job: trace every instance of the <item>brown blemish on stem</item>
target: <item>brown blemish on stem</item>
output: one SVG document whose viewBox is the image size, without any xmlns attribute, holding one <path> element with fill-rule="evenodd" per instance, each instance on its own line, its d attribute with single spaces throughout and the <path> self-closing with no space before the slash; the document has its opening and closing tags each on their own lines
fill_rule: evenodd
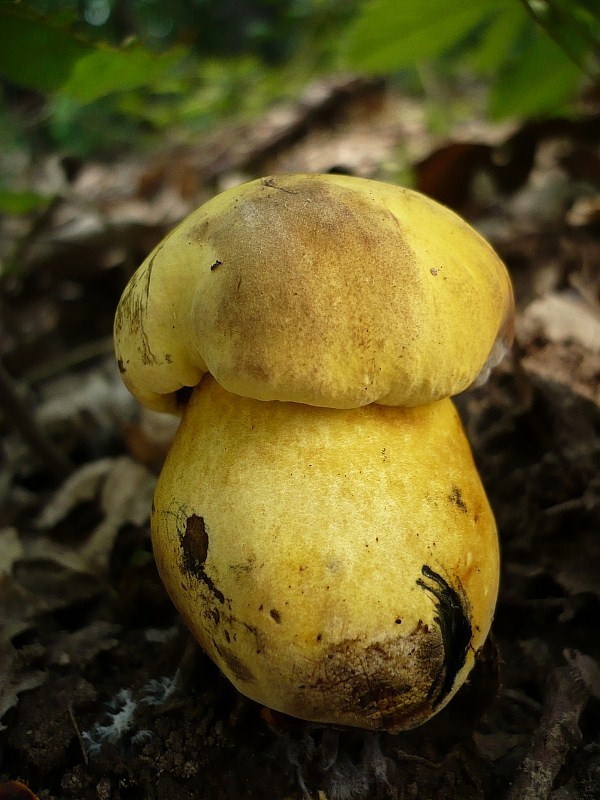
<svg viewBox="0 0 600 800">
<path fill-rule="evenodd" d="M 466 503 L 465 503 L 460 489 L 458 486 L 454 485 L 451 492 L 448 496 L 449 501 L 457 506 L 463 513 L 468 513 L 468 509 Z"/>
<path fill-rule="evenodd" d="M 209 540 L 207 529 L 203 517 L 196 515 L 191 515 L 186 522 L 185 532 L 180 537 L 182 553 L 181 569 L 183 573 L 200 581 L 207 587 L 215 599 L 221 604 L 225 604 L 225 596 L 216 586 L 211 577 L 206 573 L 205 562 L 208 554 Z"/>
<path fill-rule="evenodd" d="M 247 665 L 227 647 L 215 644 L 216 650 L 219 655 L 233 676 L 239 680 L 247 683 L 255 680 L 253 673 Z"/>
<path fill-rule="evenodd" d="M 418 624 L 408 636 L 392 636 L 367 646 L 360 640 L 346 640 L 329 646 L 320 658 L 315 671 L 316 679 L 306 688 L 320 698 L 326 698 L 333 717 L 360 715 L 361 725 L 372 729 L 393 730 L 415 727 L 432 715 L 434 707 L 429 694 L 432 676 L 443 670 L 444 651 L 439 629 Z M 308 692 L 298 699 L 305 704 Z"/>
</svg>

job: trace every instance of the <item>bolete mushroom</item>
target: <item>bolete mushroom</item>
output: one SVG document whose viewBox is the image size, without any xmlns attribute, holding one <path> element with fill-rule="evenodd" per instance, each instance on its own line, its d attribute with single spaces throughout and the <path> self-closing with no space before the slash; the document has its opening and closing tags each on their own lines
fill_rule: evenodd
<svg viewBox="0 0 600 800">
<path fill-rule="evenodd" d="M 510 282 L 504 266 L 486 242 L 457 215 L 413 191 L 371 181 L 340 176 L 294 175 L 258 180 L 221 194 L 193 213 L 152 252 L 124 291 L 115 320 L 116 352 L 126 384 L 144 404 L 161 410 L 182 410 L 182 422 L 158 482 L 152 514 L 152 538 L 158 568 L 170 596 L 200 644 L 242 693 L 276 710 L 310 720 L 394 731 L 415 727 L 441 709 L 464 682 L 490 629 L 498 587 L 498 545 L 495 523 L 450 395 L 468 387 L 490 368 L 511 341 L 513 304 Z"/>
</svg>

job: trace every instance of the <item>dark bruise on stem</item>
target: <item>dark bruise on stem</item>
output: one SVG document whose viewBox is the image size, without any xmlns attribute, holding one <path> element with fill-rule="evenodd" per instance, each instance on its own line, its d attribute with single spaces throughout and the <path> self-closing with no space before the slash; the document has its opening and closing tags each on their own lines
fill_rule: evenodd
<svg viewBox="0 0 600 800">
<path fill-rule="evenodd" d="M 434 707 L 440 704 L 452 689 L 457 675 L 464 665 L 472 637 L 472 630 L 466 601 L 446 580 L 427 565 L 423 565 L 421 572 L 424 577 L 417 579 L 416 583 L 435 598 L 437 614 L 434 618 L 440 629 L 444 650 L 444 660 L 443 677 L 439 673 L 432 683 L 429 695 L 432 699 Z"/>
<path fill-rule="evenodd" d="M 201 516 L 193 514 L 186 521 L 185 531 L 180 537 L 182 552 L 182 558 L 181 569 L 184 575 L 190 575 L 204 583 L 215 598 L 221 604 L 225 604 L 225 596 L 215 585 L 213 580 L 206 574 L 205 563 L 208 553 L 208 534 L 204 520 Z"/>
</svg>

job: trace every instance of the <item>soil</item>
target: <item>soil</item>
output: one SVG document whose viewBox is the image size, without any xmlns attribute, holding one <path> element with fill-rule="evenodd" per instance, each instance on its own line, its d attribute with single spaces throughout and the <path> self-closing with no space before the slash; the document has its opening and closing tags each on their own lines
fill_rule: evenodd
<svg viewBox="0 0 600 800">
<path fill-rule="evenodd" d="M 539 168 L 484 202 L 471 191 L 457 206 L 491 238 L 513 274 L 518 310 L 516 347 L 485 385 L 459 396 L 458 403 L 498 523 L 502 554 L 501 588 L 492 633 L 467 684 L 441 713 L 415 731 L 394 735 L 311 724 L 279 715 L 239 695 L 188 635 L 159 580 L 151 554 L 148 517 L 151 488 L 169 441 L 122 396 L 105 345 L 116 304 L 131 268 L 163 233 L 164 221 L 137 227 L 119 242 L 61 242 L 62 261 L 50 241 L 30 249 L 29 269 L 2 286 L 4 361 L 19 389 L 30 387 L 23 403 L 31 417 L 17 433 L 5 403 L 0 538 L 0 782 L 0 796 L 74 800 L 249 800 L 259 798 L 474 800 L 593 800 L 600 797 L 600 434 L 598 327 L 589 339 L 583 322 L 599 320 L 600 227 L 592 211 L 575 225 L 570 214 L 581 196 L 599 197 L 600 183 L 582 183 L 558 158 L 547 166 L 549 132 L 533 132 Z M 282 163 L 299 164 L 312 134 L 303 131 L 301 142 L 252 161 L 256 174 L 269 174 Z M 557 317 L 531 304 L 550 295 L 578 303 L 566 333 L 555 330 Z M 31 446 L 34 425 L 70 459 L 67 468 Z M 600 164 L 599 141 L 581 140 L 576 129 L 567 133 L 571 156 L 584 149 Z M 565 200 L 550 179 L 558 165 L 570 193 Z M 564 199 L 552 213 L 540 212 L 558 197 Z M 428 190 L 435 195 L 436 178 L 427 170 Z M 549 178 L 541 195 L 534 176 Z M 93 384 L 85 402 L 77 393 Z M 109 513 L 108 494 L 120 509 Z M 346 127 L 357 133 L 354 115 Z"/>
</svg>

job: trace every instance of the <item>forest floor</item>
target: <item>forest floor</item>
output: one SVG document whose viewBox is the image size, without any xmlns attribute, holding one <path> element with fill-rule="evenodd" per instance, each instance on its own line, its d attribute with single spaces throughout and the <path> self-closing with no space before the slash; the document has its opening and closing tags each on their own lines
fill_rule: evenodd
<svg viewBox="0 0 600 800">
<path fill-rule="evenodd" d="M 166 146 L 161 153 L 104 164 L 51 156 L 34 165 L 39 187 L 51 187 L 56 199 L 42 214 L 2 220 L 0 305 L 2 471 L 0 481 L 0 797 L 81 800 L 249 800 L 253 798 L 476 800 L 591 800 L 600 798 L 600 139 L 600 117 L 590 109 L 578 120 L 499 126 L 463 124 L 443 141 L 427 132 L 424 108 L 376 83 L 350 79 L 319 84 L 295 105 L 277 109 L 255 124 L 218 131 L 196 146 Z M 122 386 L 111 349 L 112 320 L 118 298 L 133 269 L 176 221 L 217 191 L 244 179 L 283 172 L 339 171 L 397 181 L 410 169 L 417 187 L 459 211 L 491 241 L 512 273 L 517 301 L 516 347 L 486 384 L 457 400 L 499 527 L 502 555 L 501 589 L 492 634 L 468 683 L 439 715 L 415 731 L 393 735 L 312 725 L 274 714 L 239 695 L 190 639 L 158 578 L 151 553 L 149 519 L 153 486 L 175 428 L 172 419 L 142 411 Z"/>
</svg>

